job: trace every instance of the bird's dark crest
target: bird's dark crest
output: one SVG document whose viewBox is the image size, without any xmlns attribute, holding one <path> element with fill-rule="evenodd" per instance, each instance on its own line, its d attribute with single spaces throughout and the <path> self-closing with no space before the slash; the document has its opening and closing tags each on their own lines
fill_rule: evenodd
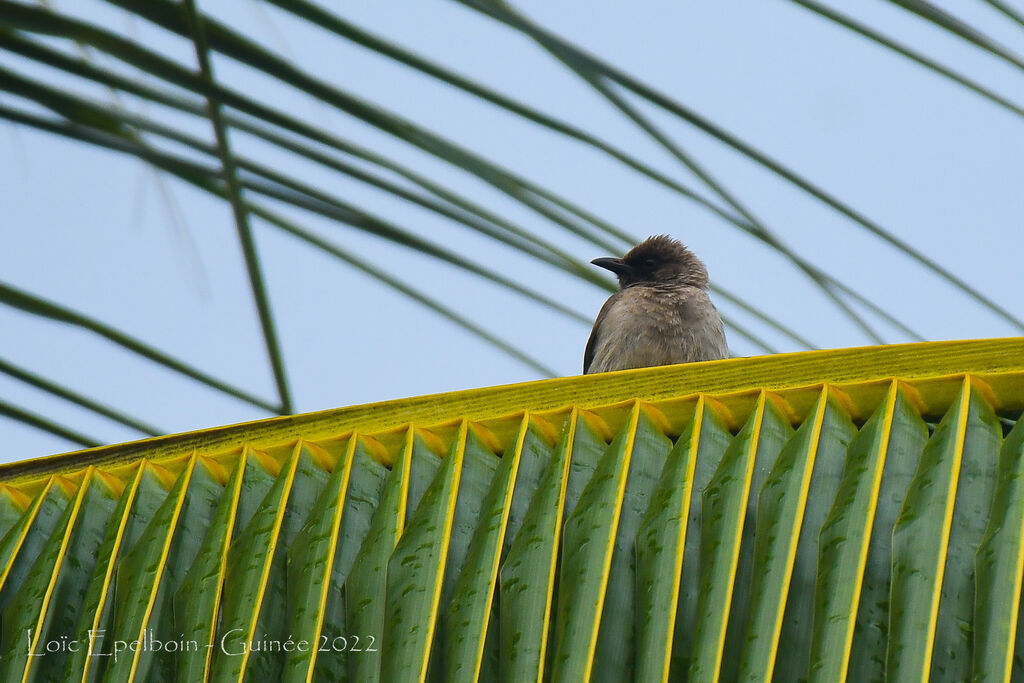
<svg viewBox="0 0 1024 683">
<path fill-rule="evenodd" d="M 665 234 L 650 237 L 632 248 L 622 259 L 627 262 L 642 263 L 645 258 L 655 258 L 667 260 L 676 260 L 681 261 L 693 258 L 693 254 L 678 240 Z"/>
<path fill-rule="evenodd" d="M 643 283 L 671 283 L 675 282 L 697 287 L 708 288 L 708 276 L 706 268 L 697 256 L 678 240 L 667 235 L 655 235 L 638 244 L 622 258 L 622 262 L 629 266 L 630 270 L 618 276 L 622 287 Z"/>
</svg>

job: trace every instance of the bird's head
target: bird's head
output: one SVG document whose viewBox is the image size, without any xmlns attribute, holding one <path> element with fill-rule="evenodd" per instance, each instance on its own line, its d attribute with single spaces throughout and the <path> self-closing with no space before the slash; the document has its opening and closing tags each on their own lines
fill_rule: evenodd
<svg viewBox="0 0 1024 683">
<path fill-rule="evenodd" d="M 621 289 L 636 285 L 678 284 L 706 289 L 708 285 L 708 274 L 705 266 L 697 257 L 679 241 L 666 235 L 651 236 L 633 248 L 621 258 L 613 258 L 609 257 L 594 259 L 591 263 L 616 273 Z"/>
</svg>

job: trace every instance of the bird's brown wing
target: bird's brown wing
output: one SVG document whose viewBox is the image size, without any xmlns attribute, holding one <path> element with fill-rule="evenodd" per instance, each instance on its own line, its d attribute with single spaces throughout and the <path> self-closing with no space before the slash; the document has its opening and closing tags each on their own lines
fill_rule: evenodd
<svg viewBox="0 0 1024 683">
<path fill-rule="evenodd" d="M 596 324 L 593 328 L 586 347 L 583 362 L 583 374 L 587 374 L 591 363 L 593 359 L 596 343 L 597 334 L 598 330 Z"/>
<path fill-rule="evenodd" d="M 610 297 L 602 307 L 597 317 L 587 344 L 585 350 L 583 366 L 583 373 L 587 374 L 595 355 L 599 336 L 600 328 L 609 310 L 617 299 L 620 297 L 621 291 Z"/>
</svg>

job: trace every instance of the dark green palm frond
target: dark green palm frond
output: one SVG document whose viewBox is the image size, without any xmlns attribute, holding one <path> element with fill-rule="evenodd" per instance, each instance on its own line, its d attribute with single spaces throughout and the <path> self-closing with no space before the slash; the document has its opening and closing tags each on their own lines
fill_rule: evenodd
<svg viewBox="0 0 1024 683">
<path fill-rule="evenodd" d="M 443 394 L 254 422 L 0 466 L 0 676 L 5 680 L 282 680 L 424 681 L 905 680 L 1013 680 L 1023 674 L 1016 639 L 1024 561 L 1024 338 L 815 352 L 619 372 Z"/>
</svg>

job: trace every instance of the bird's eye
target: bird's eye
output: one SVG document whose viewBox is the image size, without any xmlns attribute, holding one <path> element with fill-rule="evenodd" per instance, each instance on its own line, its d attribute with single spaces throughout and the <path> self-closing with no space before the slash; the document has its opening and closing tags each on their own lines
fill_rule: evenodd
<svg viewBox="0 0 1024 683">
<path fill-rule="evenodd" d="M 653 258 L 646 258 L 644 262 L 646 267 L 652 267 L 656 265 L 656 260 Z"/>
</svg>

